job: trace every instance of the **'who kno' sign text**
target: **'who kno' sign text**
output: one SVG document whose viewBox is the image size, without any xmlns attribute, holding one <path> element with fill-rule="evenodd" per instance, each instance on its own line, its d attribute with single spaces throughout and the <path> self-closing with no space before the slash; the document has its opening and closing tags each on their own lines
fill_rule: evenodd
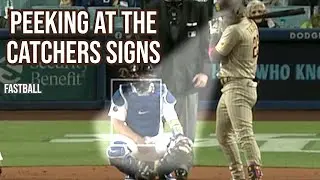
<svg viewBox="0 0 320 180">
<path fill-rule="evenodd" d="M 320 80 L 320 64 L 259 64 L 257 68 L 257 70 L 256 77 L 261 80 L 290 80 L 288 79 L 295 80 Z M 216 76 L 219 70 L 219 65 L 214 63 L 213 67 L 213 71 L 212 78 L 214 79 L 218 78 Z"/>
</svg>

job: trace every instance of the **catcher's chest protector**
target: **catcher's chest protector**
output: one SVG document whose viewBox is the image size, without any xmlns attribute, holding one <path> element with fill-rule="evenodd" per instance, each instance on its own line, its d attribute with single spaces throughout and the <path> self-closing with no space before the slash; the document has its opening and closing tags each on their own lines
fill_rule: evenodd
<svg viewBox="0 0 320 180">
<path fill-rule="evenodd" d="M 160 123 L 161 122 L 160 99 L 161 95 L 159 86 L 155 86 L 155 90 L 147 95 L 140 96 L 140 95 L 133 91 L 131 87 L 128 87 L 125 91 L 124 95 L 127 102 L 127 118 L 126 122 L 129 127 L 137 133 L 142 136 L 151 136 L 149 137 L 155 136 L 159 133 Z"/>
</svg>

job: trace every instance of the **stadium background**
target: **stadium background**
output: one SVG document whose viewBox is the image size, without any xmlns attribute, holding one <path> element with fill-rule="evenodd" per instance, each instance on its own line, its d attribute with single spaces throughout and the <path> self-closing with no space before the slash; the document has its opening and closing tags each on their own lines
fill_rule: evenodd
<svg viewBox="0 0 320 180">
<path fill-rule="evenodd" d="M 6 29 L 1 29 L 0 34 L 0 83 L 40 83 L 44 93 L 40 95 L 0 95 L 0 151 L 5 160 L 1 163 L 5 167 L 2 179 L 26 180 L 31 179 L 120 179 L 120 175 L 114 168 L 107 166 L 108 162 L 104 159 L 103 152 L 108 143 L 109 123 L 105 110 L 110 98 L 110 79 L 124 76 L 128 72 L 125 67 L 104 65 L 92 66 L 9 66 L 4 62 L 5 42 L 10 38 Z M 320 36 L 320 30 L 314 29 L 296 29 L 304 20 L 308 19 L 307 15 L 275 20 L 284 24 L 284 29 L 261 29 L 261 38 L 260 57 L 257 76 L 260 80 L 259 89 L 259 100 L 256 107 L 255 116 L 255 130 L 260 145 L 265 166 L 265 180 L 277 179 L 304 180 L 314 180 L 319 179 L 320 171 L 320 97 L 319 93 L 320 85 L 320 66 L 318 53 Z M 223 155 L 217 146 L 214 135 L 214 110 L 219 94 L 218 90 L 209 100 L 207 96 L 202 97 L 201 102 L 196 149 L 196 166 L 191 173 L 191 179 L 226 179 L 229 175 Z M 21 0 L 13 1 L 15 8 L 29 8 L 45 4 L 50 8 L 58 8 L 56 1 L 34 1 Z M 203 94 L 211 93 L 213 86 L 217 84 L 214 71 L 208 88 L 203 90 Z M 97 7 L 91 7 L 88 12 L 93 13 Z M 114 37 L 106 37 L 102 42 Z M 218 71 L 218 66 L 214 64 L 214 69 Z M 3 92 L 2 85 L 0 89 Z"/>
</svg>

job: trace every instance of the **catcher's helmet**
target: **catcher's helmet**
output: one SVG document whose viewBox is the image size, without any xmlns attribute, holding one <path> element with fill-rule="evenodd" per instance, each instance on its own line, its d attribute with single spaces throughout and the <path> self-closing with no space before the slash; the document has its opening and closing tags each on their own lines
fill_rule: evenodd
<svg viewBox="0 0 320 180">
<path fill-rule="evenodd" d="M 153 66 L 149 64 L 145 65 L 144 64 L 140 65 L 134 64 L 130 66 L 129 69 L 130 78 L 141 79 L 152 78 L 156 78 L 156 74 L 154 73 Z"/>
<path fill-rule="evenodd" d="M 130 78 L 137 79 L 133 84 L 139 93 L 143 93 L 149 90 L 151 84 L 157 76 L 155 72 L 154 71 L 153 66 L 149 64 L 147 65 L 139 65 L 133 64 L 135 65 L 131 65 L 129 69 Z"/>
</svg>

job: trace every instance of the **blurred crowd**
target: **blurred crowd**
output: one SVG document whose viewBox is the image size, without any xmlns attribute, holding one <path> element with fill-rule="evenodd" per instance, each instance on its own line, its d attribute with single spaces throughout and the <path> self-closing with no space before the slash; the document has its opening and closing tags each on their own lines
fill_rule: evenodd
<svg viewBox="0 0 320 180">
<path fill-rule="evenodd" d="M 260 28 L 320 28 L 320 14 L 319 12 L 320 0 L 244 0 L 247 5 L 247 10 L 248 16 L 255 16 L 274 11 L 283 10 L 293 9 L 298 8 L 304 8 L 306 12 L 305 14 L 293 16 L 282 17 L 270 19 L 257 19 L 255 20 Z M 30 7 L 23 7 L 29 4 L 31 8 L 34 8 L 34 5 L 38 6 L 46 6 L 50 7 L 54 6 L 64 8 L 75 6 L 84 7 L 100 7 L 104 6 L 117 8 L 122 7 L 134 7 L 143 8 L 145 4 L 150 3 L 150 1 L 161 1 L 159 0 L 42 0 L 0 0 L 0 6 L 1 10 L 0 15 L 0 27 L 4 28 L 8 27 L 7 18 L 7 13 L 8 9 L 13 8 L 21 9 Z M 217 9 L 215 6 L 215 0 L 208 0 L 209 16 L 212 16 Z"/>
<path fill-rule="evenodd" d="M 141 7 L 140 0 L 61 0 L 60 3 L 60 7 L 77 6 L 82 6 L 86 7 L 91 6 L 101 6 L 120 7 Z"/>
</svg>

